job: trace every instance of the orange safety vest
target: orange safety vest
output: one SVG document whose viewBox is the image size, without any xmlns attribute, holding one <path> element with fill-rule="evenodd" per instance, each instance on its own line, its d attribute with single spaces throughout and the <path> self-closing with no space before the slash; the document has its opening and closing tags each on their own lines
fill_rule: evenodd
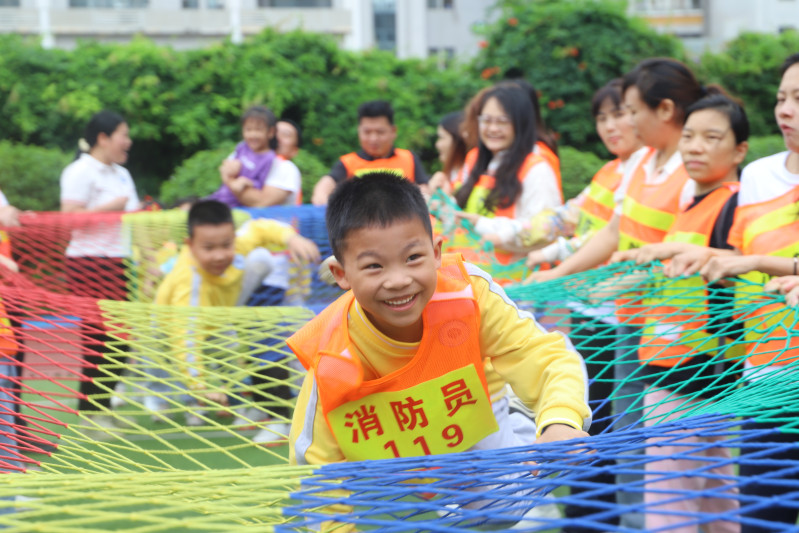
<svg viewBox="0 0 799 533">
<path fill-rule="evenodd" d="M 645 164 L 655 155 L 656 151 L 651 151 L 644 157 L 635 170 L 622 205 L 622 214 L 619 221 L 619 250 L 627 250 L 640 247 L 644 245 L 661 242 L 672 225 L 678 212 L 681 192 L 689 177 L 682 164 L 662 182 L 657 184 L 646 184 Z M 644 320 L 637 314 L 643 300 L 639 297 L 628 297 L 616 299 L 616 315 L 622 325 L 641 325 Z"/>
<path fill-rule="evenodd" d="M 314 372 L 319 400 L 327 422 L 348 461 L 422 455 L 466 450 L 498 429 L 491 405 L 479 342 L 480 314 L 463 261 L 458 255 L 444 254 L 438 276 L 436 291 L 423 312 L 424 333 L 416 353 L 407 365 L 387 375 L 365 381 L 362 363 L 351 348 L 347 324 L 349 311 L 354 299 L 352 291 L 347 292 L 286 341 L 305 368 Z"/>
<path fill-rule="evenodd" d="M 486 210 L 484 204 L 487 197 L 493 189 L 495 185 L 495 177 L 487 174 L 483 174 L 479 178 L 472 191 L 463 210 L 469 213 L 474 213 L 491 218 L 495 216 L 501 216 L 514 219 L 516 210 L 516 201 L 507 207 L 496 207 L 493 212 Z M 517 174 L 517 179 L 521 182 L 523 182 L 528 172 L 536 165 L 546 161 L 541 155 L 531 152 L 526 157 Z M 518 254 L 504 252 L 495 250 L 495 255 L 499 263 L 504 264 L 508 264 L 518 258 Z"/>
<path fill-rule="evenodd" d="M 786 257 L 799 257 L 799 185 L 781 196 L 767 201 L 737 207 L 734 225 L 744 227 L 739 248 L 744 255 L 768 255 Z M 772 303 L 758 308 L 745 314 L 745 337 L 750 362 L 754 365 L 784 365 L 799 359 L 799 337 L 793 324 L 796 320 L 794 311 L 788 309 L 781 303 Z M 742 280 L 736 287 L 736 302 L 743 304 L 755 304 L 767 301 L 759 296 L 762 292 L 761 284 L 765 284 L 772 277 L 759 272 L 751 272 L 741 276 Z"/>
<path fill-rule="evenodd" d="M 699 351 L 703 352 L 718 350 L 719 340 L 706 332 L 708 320 L 708 295 L 705 282 L 697 275 L 687 278 L 667 279 L 660 272 L 653 283 L 655 296 L 647 299 L 642 314 L 644 323 L 638 353 L 639 359 L 651 365 L 663 367 L 674 367 L 688 360 Z M 707 247 L 716 222 L 725 204 L 740 188 L 739 183 L 725 183 L 710 193 L 697 205 L 686 211 L 681 212 L 665 237 L 663 242 L 678 242 Z"/>
<path fill-rule="evenodd" d="M 364 159 L 355 152 L 341 156 L 340 160 L 344 166 L 347 172 L 347 179 L 359 176 L 366 173 L 377 171 L 382 171 L 393 172 L 399 174 L 415 183 L 415 178 L 414 155 L 408 150 L 395 148 L 392 155 L 390 157 L 371 160 Z"/>
<path fill-rule="evenodd" d="M 538 148 L 538 152 L 551 167 L 555 174 L 560 195 L 561 202 L 564 201 L 562 189 L 562 182 L 560 164 L 559 158 L 553 150 L 542 141 L 538 141 L 535 146 Z"/>
<path fill-rule="evenodd" d="M 453 185 L 453 189 L 457 190 L 462 184 L 466 182 L 477 160 L 479 152 L 477 146 L 468 151 L 464 159 L 463 165 Z"/>
<path fill-rule="evenodd" d="M 594 176 L 589 186 L 588 192 L 580 208 L 579 222 L 575 232 L 578 235 L 585 235 L 599 230 L 608 224 L 613 216 L 615 208 L 614 194 L 620 185 L 623 177 L 620 171 L 621 159 L 618 158 L 605 164 Z"/>
</svg>

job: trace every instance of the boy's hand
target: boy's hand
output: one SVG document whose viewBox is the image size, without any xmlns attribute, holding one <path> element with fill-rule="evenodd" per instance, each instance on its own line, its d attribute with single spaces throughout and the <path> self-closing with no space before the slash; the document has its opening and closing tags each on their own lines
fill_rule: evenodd
<svg viewBox="0 0 799 533">
<path fill-rule="evenodd" d="M 298 234 L 297 234 L 289 239 L 287 246 L 291 259 L 296 263 L 315 263 L 320 261 L 320 253 L 318 248 L 314 242 Z"/>
<path fill-rule="evenodd" d="M 251 180 L 243 176 L 239 176 L 228 183 L 227 184 L 231 191 L 235 194 L 240 194 L 244 192 L 247 188 L 253 185 Z"/>
<path fill-rule="evenodd" d="M 574 428 L 568 425 L 555 423 L 545 427 L 541 435 L 536 439 L 535 444 L 540 444 L 589 437 L 588 433 Z"/>
</svg>

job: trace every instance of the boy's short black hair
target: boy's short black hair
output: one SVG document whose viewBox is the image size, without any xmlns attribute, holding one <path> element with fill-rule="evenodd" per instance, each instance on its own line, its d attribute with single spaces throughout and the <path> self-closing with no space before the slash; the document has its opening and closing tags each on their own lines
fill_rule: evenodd
<svg viewBox="0 0 799 533">
<path fill-rule="evenodd" d="M 373 227 L 385 228 L 396 222 L 419 218 L 432 240 L 432 227 L 426 202 L 417 185 L 406 179 L 386 171 L 375 171 L 356 178 L 346 180 L 338 185 L 329 198 L 326 215 L 326 222 L 330 244 L 337 259 L 341 262 L 346 238 L 351 232 L 362 228 Z M 385 246 L 393 246 L 387 242 Z"/>
<path fill-rule="evenodd" d="M 193 237 L 195 227 L 203 225 L 211 225 L 216 226 L 229 223 L 234 224 L 231 208 L 223 203 L 216 200 L 208 200 L 201 200 L 193 204 L 188 213 L 188 233 L 190 238 Z"/>
<path fill-rule="evenodd" d="M 386 117 L 389 123 L 393 125 L 394 123 L 394 112 L 390 103 L 384 100 L 373 100 L 361 104 L 358 109 L 358 122 L 360 123 L 361 119 L 366 118 Z"/>
</svg>

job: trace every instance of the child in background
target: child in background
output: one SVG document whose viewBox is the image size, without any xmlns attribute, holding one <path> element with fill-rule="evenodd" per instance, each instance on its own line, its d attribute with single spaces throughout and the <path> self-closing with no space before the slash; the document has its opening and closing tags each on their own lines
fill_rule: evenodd
<svg viewBox="0 0 799 533">
<path fill-rule="evenodd" d="M 264 207 L 278 205 L 295 205 L 301 194 L 301 179 L 299 170 L 291 161 L 278 155 L 274 150 L 277 146 L 276 133 L 276 117 L 270 110 L 262 106 L 253 106 L 243 114 L 241 120 L 243 141 L 239 143 L 234 151 L 220 166 L 221 186 L 210 198 L 218 200 L 231 207 Z"/>
<path fill-rule="evenodd" d="M 713 317 L 730 317 L 729 301 L 715 299 L 707 290 L 700 276 L 685 277 L 680 271 L 672 281 L 657 281 L 652 292 L 658 296 L 648 298 L 638 355 L 643 367 L 643 381 L 656 385 L 645 392 L 646 426 L 678 418 L 687 407 L 702 402 L 734 386 L 738 376 L 728 371 L 719 376 L 719 365 L 727 366 L 718 341 L 720 324 Z M 633 260 L 642 263 L 657 259 L 665 261 L 696 246 L 731 250 L 727 242 L 738 198 L 738 165 L 746 158 L 749 123 L 743 108 L 719 89 L 710 87 L 708 96 L 691 105 L 686 112 L 686 121 L 679 147 L 686 170 L 696 187 L 694 201 L 679 214 L 662 242 L 617 254 L 616 259 Z M 647 455 L 672 458 L 646 463 L 647 479 L 645 498 L 647 530 L 681 530 L 677 525 L 685 521 L 685 513 L 735 516 L 739 507 L 736 498 L 702 497 L 703 493 L 723 484 L 735 475 L 730 448 L 712 446 L 720 437 L 708 438 L 692 435 L 679 440 L 648 438 Z M 690 444 L 703 448 L 702 456 L 714 457 L 715 467 L 708 466 L 711 476 L 664 477 L 661 472 L 678 472 L 697 467 L 697 456 L 682 458 Z M 740 531 L 740 524 L 714 520 L 703 526 L 708 533 Z M 674 495 L 687 492 L 698 494 L 693 498 L 675 501 Z M 664 274 L 673 275 L 667 265 Z"/>
<path fill-rule="evenodd" d="M 225 204 L 214 200 L 205 200 L 197 203 L 190 209 L 188 217 L 188 237 L 175 266 L 159 286 L 155 302 L 162 305 L 185 306 L 226 306 L 243 305 L 271 269 L 271 255 L 264 247 L 287 249 L 293 261 L 301 263 L 318 262 L 320 253 L 314 243 L 298 234 L 292 227 L 273 220 L 258 219 L 249 222 L 236 232 L 231 211 Z M 273 364 L 261 369 L 253 380 L 253 386 L 256 391 L 263 382 L 274 382 L 270 374 Z M 275 434 L 278 426 L 273 426 L 271 432 L 265 429 L 254 438 L 258 443 L 281 438 Z M 199 376 L 185 375 L 190 388 L 203 389 L 203 384 Z M 287 409 L 275 408 L 276 414 L 287 420 L 289 416 Z"/>
<path fill-rule="evenodd" d="M 316 464 L 464 451 L 470 449 L 494 449 L 526 444 L 510 424 L 504 386 L 508 382 L 522 401 L 536 413 L 536 442 L 549 442 L 586 436 L 591 417 L 586 402 L 585 370 L 581 357 L 561 333 L 546 333 L 529 313 L 519 310 L 486 273 L 454 256 L 441 255 L 441 238 L 433 238 L 429 215 L 422 193 L 410 182 L 387 173 L 374 173 L 367 179 L 343 181 L 331 197 L 327 212 L 327 227 L 335 258 L 329 269 L 346 293 L 287 341 L 307 370 L 293 418 L 290 439 L 290 463 Z M 392 417 L 392 399 L 419 398 L 414 411 L 423 410 L 428 423 L 403 426 L 402 417 Z M 383 424 L 380 432 L 372 431 L 366 419 Z"/>
</svg>

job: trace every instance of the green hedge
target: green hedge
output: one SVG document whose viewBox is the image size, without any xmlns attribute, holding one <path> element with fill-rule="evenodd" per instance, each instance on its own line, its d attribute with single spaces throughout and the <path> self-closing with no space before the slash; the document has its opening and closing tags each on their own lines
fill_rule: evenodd
<svg viewBox="0 0 799 533">
<path fill-rule="evenodd" d="M 267 104 L 278 116 L 290 117 L 302 126 L 309 150 L 327 167 L 339 156 L 357 148 L 357 106 L 365 100 L 382 98 L 392 101 L 395 108 L 399 145 L 418 151 L 428 162 L 435 157 L 432 141 L 439 116 L 461 107 L 485 82 L 468 76 L 462 65 L 440 72 L 434 61 L 400 60 L 388 52 L 374 51 L 358 53 L 340 50 L 332 37 L 299 32 L 279 33 L 267 30 L 239 46 L 226 42 L 200 50 L 176 51 L 140 38 L 126 44 L 81 43 L 74 51 L 42 50 L 35 41 L 8 34 L 0 38 L 0 139 L 73 151 L 89 116 L 103 108 L 115 109 L 127 117 L 134 142 L 127 165 L 142 193 L 157 195 L 161 185 L 182 162 L 198 152 L 240 140 L 239 115 L 252 104 Z"/>
<path fill-rule="evenodd" d="M 60 189 L 59 178 L 64 167 L 72 161 L 74 154 L 68 154 L 56 149 L 51 149 L 34 146 L 20 145 L 0 140 L 0 188 L 11 204 L 23 210 L 44 211 L 57 211 L 60 207 Z"/>
<path fill-rule="evenodd" d="M 564 198 L 566 200 L 576 197 L 590 182 L 596 172 L 607 162 L 591 152 L 583 152 L 571 147 L 565 146 L 559 149 L 559 154 L 561 166 L 561 176 Z"/>
</svg>

